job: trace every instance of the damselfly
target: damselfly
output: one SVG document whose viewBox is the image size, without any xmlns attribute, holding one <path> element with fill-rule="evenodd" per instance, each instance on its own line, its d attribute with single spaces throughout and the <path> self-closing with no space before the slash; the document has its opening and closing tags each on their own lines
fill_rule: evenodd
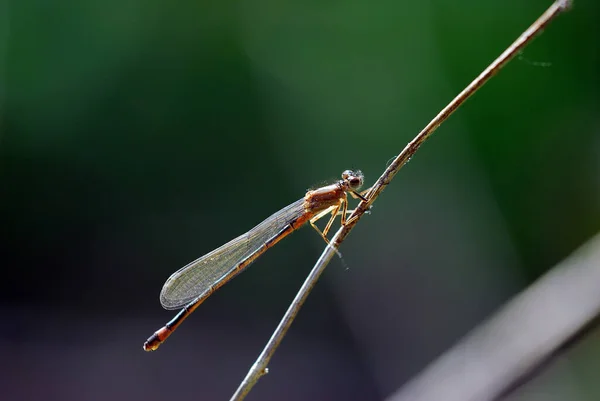
<svg viewBox="0 0 600 401">
<path fill-rule="evenodd" d="M 327 235 L 337 215 L 341 213 L 341 225 L 346 224 L 347 204 L 347 192 L 356 198 L 365 200 L 357 190 L 362 186 L 364 177 L 360 171 L 345 170 L 342 174 L 342 179 L 333 184 L 308 191 L 303 198 L 280 210 L 249 231 L 183 267 L 168 278 L 160 294 L 160 301 L 163 307 L 168 310 L 183 308 L 174 318 L 148 338 L 142 347 L 147 351 L 155 351 L 197 307 L 214 292 L 240 273 L 267 250 L 294 231 L 309 222 L 328 244 Z M 328 214 L 332 215 L 322 232 L 316 225 L 315 222 Z"/>
</svg>

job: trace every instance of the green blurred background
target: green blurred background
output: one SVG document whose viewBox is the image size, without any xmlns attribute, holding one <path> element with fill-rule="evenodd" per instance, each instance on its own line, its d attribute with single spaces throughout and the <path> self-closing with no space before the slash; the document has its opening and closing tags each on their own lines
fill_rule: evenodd
<svg viewBox="0 0 600 401">
<path fill-rule="evenodd" d="M 173 315 L 160 308 L 157 296 L 165 279 L 178 268 L 247 230 L 273 212 L 303 196 L 306 189 L 338 178 L 345 168 L 362 169 L 369 186 L 418 131 L 550 5 L 550 1 L 479 2 L 474 0 L 409 2 L 389 1 L 203 1 L 109 0 L 0 0 L 0 188 L 1 266 L 0 392 L 5 400 L 213 400 L 228 399 L 253 362 L 324 246 L 312 229 L 300 230 L 268 253 L 246 272 L 209 299 L 157 353 L 147 354 L 140 349 L 144 340 Z M 445 123 L 396 178 L 342 246 L 343 259 L 332 262 L 271 363 L 271 374 L 261 381 L 248 400 L 380 400 L 397 388 L 493 311 L 600 230 L 599 2 L 581 0 Z M 597 338 L 570 359 L 565 373 L 552 378 L 556 399 L 599 400 L 600 388 L 589 369 L 599 369 L 600 342 Z"/>
</svg>

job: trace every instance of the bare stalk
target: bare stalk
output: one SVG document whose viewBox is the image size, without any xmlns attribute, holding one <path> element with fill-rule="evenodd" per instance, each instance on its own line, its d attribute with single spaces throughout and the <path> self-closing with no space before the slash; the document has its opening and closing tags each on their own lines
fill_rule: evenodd
<svg viewBox="0 0 600 401">
<path fill-rule="evenodd" d="M 585 332 L 600 311 L 600 233 L 567 258 L 555 266 L 530 286 L 512 299 L 499 310 L 397 391 L 385 401 L 424 401 L 433 400 L 456 401 L 487 401 L 498 400 L 515 390 L 536 370 L 554 357 L 564 354 L 567 349 L 563 348 Z"/>
<path fill-rule="evenodd" d="M 365 213 L 397 173 L 416 152 L 419 148 L 450 115 L 503 67 L 541 32 L 555 18 L 563 12 L 569 9 L 572 4 L 570 0 L 557 0 L 495 60 L 426 125 L 424 129 L 413 139 L 393 161 L 374 184 L 366 195 L 366 201 L 361 201 L 345 225 L 337 231 L 319 258 L 265 347 L 232 397 L 231 401 L 243 400 L 257 382 L 259 378 L 268 372 L 267 366 L 270 360 L 309 294 L 327 265 L 335 254 L 337 249 Z"/>
</svg>

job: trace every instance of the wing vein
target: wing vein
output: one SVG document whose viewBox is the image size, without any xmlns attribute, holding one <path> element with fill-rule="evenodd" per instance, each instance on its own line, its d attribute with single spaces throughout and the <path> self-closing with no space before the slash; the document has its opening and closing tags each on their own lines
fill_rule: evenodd
<svg viewBox="0 0 600 401">
<path fill-rule="evenodd" d="M 203 295 L 267 241 L 278 233 L 285 227 L 304 213 L 304 197 L 277 212 L 272 215 L 246 233 L 239 236 L 218 248 L 186 265 L 171 275 L 163 286 L 160 296 L 160 302 L 165 309 L 179 309 L 193 300 Z"/>
</svg>

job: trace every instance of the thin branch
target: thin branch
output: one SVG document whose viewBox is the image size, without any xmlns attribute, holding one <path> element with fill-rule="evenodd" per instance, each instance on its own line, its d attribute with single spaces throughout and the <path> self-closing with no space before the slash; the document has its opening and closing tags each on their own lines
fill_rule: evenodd
<svg viewBox="0 0 600 401">
<path fill-rule="evenodd" d="M 232 397 L 231 401 L 243 400 L 261 376 L 269 372 L 267 367 L 270 360 L 309 294 L 327 265 L 335 254 L 337 249 L 365 213 L 397 173 L 416 152 L 419 148 L 450 115 L 493 76 L 540 33 L 558 15 L 570 8 L 571 2 L 567 0 L 557 0 L 512 44 L 439 113 L 404 149 L 393 161 L 383 173 L 366 195 L 366 201 L 361 201 L 345 225 L 340 228 L 330 241 L 331 245 L 327 246 L 313 268 L 265 347 Z"/>
<path fill-rule="evenodd" d="M 439 357 L 421 373 L 389 397 L 386 401 L 424 401 L 433 400 L 456 401 L 487 401 L 496 400 L 518 388 L 520 381 L 536 368 L 543 364 L 591 322 L 600 312 L 600 234 L 598 234 L 526 289 L 516 296 L 489 319 L 474 330 L 456 345 Z"/>
</svg>

